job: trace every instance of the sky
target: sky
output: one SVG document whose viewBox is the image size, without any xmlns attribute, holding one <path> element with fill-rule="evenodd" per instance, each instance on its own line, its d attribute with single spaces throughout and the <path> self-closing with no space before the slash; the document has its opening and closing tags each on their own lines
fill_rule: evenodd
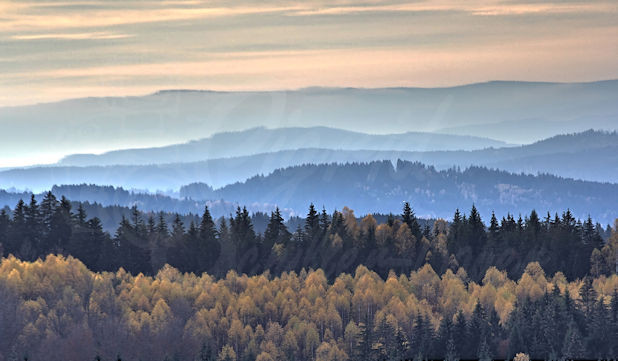
<svg viewBox="0 0 618 361">
<path fill-rule="evenodd" d="M 0 0 L 0 106 L 13 106 L 78 97 L 147 94 L 162 89 L 260 90 L 273 89 L 293 89 L 311 86 L 375 87 L 396 86 L 439 87 L 492 80 L 587 81 L 618 78 L 618 1 L 611 1 L 459 0 L 402 1 L 392 0 L 356 1 L 343 0 L 327 1 L 240 0 L 234 1 L 167 0 L 163 1 L 140 0 L 16 1 Z"/>
</svg>

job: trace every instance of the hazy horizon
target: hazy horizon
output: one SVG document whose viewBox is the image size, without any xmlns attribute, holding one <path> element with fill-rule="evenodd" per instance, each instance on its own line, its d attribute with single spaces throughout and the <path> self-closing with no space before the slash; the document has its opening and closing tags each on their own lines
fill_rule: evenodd
<svg viewBox="0 0 618 361">
<path fill-rule="evenodd" d="M 259 93 L 266 92 L 270 93 L 293 92 L 322 89 L 374 90 L 409 89 L 416 89 L 423 90 L 460 88 L 484 84 L 497 83 L 545 84 L 586 84 L 618 81 L 618 76 L 614 78 L 604 78 L 576 81 L 563 81 L 535 80 L 491 79 L 469 82 L 457 83 L 439 86 L 417 86 L 412 84 L 404 85 L 380 86 L 351 86 L 321 85 L 319 84 L 285 88 L 286 87 L 267 89 L 252 88 L 244 89 L 227 89 L 227 90 L 211 88 L 162 88 L 140 93 L 130 94 L 98 95 L 93 95 L 75 96 L 64 98 L 37 102 L 12 105 L 0 105 L 0 109 L 5 108 L 15 108 L 66 102 L 68 101 L 88 99 L 121 98 L 134 98 L 145 97 L 165 93 L 233 93 Z M 258 125 L 255 127 L 262 127 Z"/>
<path fill-rule="evenodd" d="M 0 166 L 9 167 L 54 163 L 64 156 L 79 153 L 101 153 L 113 150 L 158 147 L 206 138 L 215 134 L 264 127 L 270 129 L 307 127 L 328 127 L 368 134 L 398 134 L 410 132 L 422 132 L 481 137 L 512 144 L 527 144 L 559 134 L 579 132 L 589 129 L 618 130 L 617 115 L 618 80 L 609 80 L 600 82 L 564 83 L 497 81 L 436 88 L 366 88 L 316 87 L 282 91 L 226 92 L 207 91 L 169 90 L 133 97 L 90 97 L 28 106 L 0 108 L 0 122 L 5 130 L 0 136 Z"/>
</svg>

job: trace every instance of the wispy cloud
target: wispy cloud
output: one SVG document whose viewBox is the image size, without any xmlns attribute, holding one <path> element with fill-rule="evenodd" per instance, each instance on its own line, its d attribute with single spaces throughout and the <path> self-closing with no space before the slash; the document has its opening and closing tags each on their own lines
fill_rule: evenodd
<svg viewBox="0 0 618 361">
<path fill-rule="evenodd" d="M 464 12 L 474 15 L 514 15 L 570 13 L 616 11 L 616 4 L 610 1 L 564 2 L 525 3 L 497 1 L 446 1 L 442 0 L 411 2 L 378 1 L 354 5 L 350 2 L 334 2 L 310 1 L 295 3 L 267 2 L 253 3 L 248 1 L 235 3 L 234 7 L 226 3 L 218 3 L 190 0 L 189 1 L 150 1 L 104 2 L 97 1 L 85 2 L 7 2 L 0 6 L 5 19 L 0 24 L 0 31 L 15 32 L 43 29 L 60 29 L 101 27 L 227 17 L 267 14 L 276 14 L 307 17 L 321 15 L 338 15 L 363 14 L 389 12 L 402 12 L 453 11 Z M 67 12 L 67 8 L 74 11 Z"/>
<path fill-rule="evenodd" d="M 183 8 L 175 7 L 163 8 L 91 9 L 69 14 L 52 12 L 44 13 L 28 13 L 27 7 L 19 7 L 20 11 L 7 16 L 6 21 L 0 22 L 0 31 L 13 32 L 26 31 L 35 29 L 62 29 L 104 27 L 149 23 L 166 22 L 187 20 L 262 14 L 300 10 L 303 7 L 295 6 L 258 6 L 252 7 L 248 6 L 228 7 L 200 7 Z"/>
<path fill-rule="evenodd" d="M 596 3 L 592 2 L 582 3 L 527 3 L 523 4 L 519 3 L 490 2 L 462 1 L 429 1 L 427 2 L 420 2 L 397 4 L 380 4 L 361 6 L 330 6 L 304 9 L 293 12 L 289 15 L 303 16 L 320 15 L 339 15 L 369 13 L 390 12 L 413 12 L 442 11 L 447 12 L 452 11 L 465 12 L 474 15 L 514 15 L 537 14 L 580 13 L 583 12 L 601 12 L 611 10 L 615 10 L 615 6 L 610 3 Z"/>
<path fill-rule="evenodd" d="M 265 89 L 322 85 L 348 86 L 445 85 L 494 79 L 547 80 L 567 81 L 618 77 L 617 2 L 613 0 L 420 0 L 416 1 L 394 0 L 308 0 L 304 1 L 254 0 L 142 0 L 110 1 L 98 0 L 22 1 L 0 0 L 0 74 L 0 106 L 58 99 L 78 95 L 133 94 L 171 87 L 223 89 Z"/>
<path fill-rule="evenodd" d="M 54 39 L 82 40 L 87 39 L 120 39 L 134 36 L 131 34 L 124 34 L 105 32 L 87 32 L 85 33 L 51 33 L 31 34 L 15 35 L 11 36 L 12 39 L 21 40 L 31 40 Z"/>
</svg>

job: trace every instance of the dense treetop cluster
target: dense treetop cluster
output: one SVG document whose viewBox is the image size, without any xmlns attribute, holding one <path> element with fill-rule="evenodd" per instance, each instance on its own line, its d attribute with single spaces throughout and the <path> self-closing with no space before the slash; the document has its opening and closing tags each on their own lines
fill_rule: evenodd
<svg viewBox="0 0 618 361">
<path fill-rule="evenodd" d="M 269 271 L 274 274 L 292 270 L 298 272 L 304 268 L 322 269 L 330 280 L 343 272 L 352 273 L 361 263 L 385 278 L 390 270 L 406 274 L 428 263 L 439 273 L 464 267 L 472 280 L 480 281 L 489 267 L 498 265 L 512 278 L 520 277 L 528 263 L 538 261 L 550 275 L 560 271 L 570 280 L 587 276 L 609 275 L 615 271 L 618 240 L 609 237 L 612 228 L 604 229 L 589 218 L 584 221 L 576 220 L 567 209 L 561 216 L 548 214 L 542 218 L 534 211 L 524 218 L 509 215 L 499 220 L 493 215 L 486 226 L 475 206 L 467 215 L 456 211 L 451 223 L 440 219 L 431 224 L 417 218 L 409 204 L 405 203 L 401 216 L 388 215 L 379 223 L 372 214 L 358 219 L 350 208 L 328 214 L 324 209 L 319 213 L 312 204 L 305 219 L 296 220 L 297 229 L 288 229 L 278 208 L 272 212 L 262 234 L 255 231 L 252 217 L 246 209 L 237 208 L 234 215 L 213 220 L 207 207 L 201 217 L 191 217 L 187 226 L 177 214 L 169 225 L 163 214 L 145 216 L 134 206 L 129 217 L 123 216 L 114 235 L 104 232 L 97 217 L 89 218 L 80 203 L 75 211 L 67 199 L 57 199 L 50 191 L 39 204 L 33 196 L 29 203 L 19 201 L 10 214 L 3 210 L 0 214 L 0 242 L 4 256 L 12 254 L 21 259 L 32 261 L 51 253 L 75 256 L 93 271 L 115 271 L 121 267 L 133 274 L 153 275 L 167 263 L 184 272 L 208 273 L 222 278 L 231 269 L 251 275 Z"/>
<path fill-rule="evenodd" d="M 517 281 L 508 278 L 507 273 L 491 266 L 479 283 L 470 280 L 462 267 L 454 274 L 450 269 L 440 276 L 428 264 L 408 274 L 389 273 L 385 279 L 361 265 L 352 274 L 342 273 L 330 283 L 321 269 L 284 272 L 278 276 L 266 273 L 249 277 L 230 270 L 224 278 L 217 279 L 207 274 L 180 273 L 177 269 L 165 265 L 155 276 L 133 275 L 121 269 L 115 272 L 91 272 L 75 258 L 51 255 L 44 260 L 22 261 L 12 256 L 3 259 L 0 267 L 0 360 L 178 360 L 222 361 L 237 360 L 340 360 L 374 360 L 479 358 L 485 360 L 510 357 L 521 351 L 539 359 L 576 358 L 598 359 L 616 355 L 618 348 L 618 275 L 603 276 L 568 282 L 563 274 L 547 275 L 538 263 L 530 263 Z"/>
</svg>

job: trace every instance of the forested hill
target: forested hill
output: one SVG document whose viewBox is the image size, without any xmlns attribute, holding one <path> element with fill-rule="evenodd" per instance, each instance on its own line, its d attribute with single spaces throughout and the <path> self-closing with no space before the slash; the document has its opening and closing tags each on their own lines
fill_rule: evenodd
<svg viewBox="0 0 618 361">
<path fill-rule="evenodd" d="M 164 195 L 135 192 L 116 187 L 81 184 L 73 185 L 54 186 L 49 192 L 59 199 L 65 197 L 71 200 L 75 209 L 81 205 L 87 213 L 99 219 L 104 230 L 113 234 L 122 218 L 131 216 L 131 207 L 138 207 L 144 214 L 144 218 L 152 215 L 158 217 L 161 212 L 168 224 L 174 219 L 175 214 L 179 214 L 182 221 L 186 224 L 195 219 L 195 215 L 200 214 L 206 206 L 210 209 L 213 216 L 217 218 L 230 215 L 236 210 L 237 205 L 223 200 L 203 200 L 179 199 Z M 37 202 L 42 202 L 48 192 L 33 194 L 29 192 L 8 192 L 0 189 L 0 208 L 14 209 L 16 204 L 21 200 L 27 203 L 31 201 L 32 195 Z M 248 211 L 253 214 L 252 220 L 256 226 L 256 231 L 261 233 L 265 230 L 267 217 L 267 213 L 275 209 L 275 205 L 262 204 L 247 206 Z M 283 209 L 282 212 L 291 222 L 295 227 L 295 217 L 291 217 L 291 211 Z"/>
<path fill-rule="evenodd" d="M 90 185 L 55 186 L 51 191 L 58 197 L 63 195 L 75 201 L 96 202 L 105 205 L 136 206 L 146 211 L 166 211 L 184 214 L 200 212 L 206 204 L 211 207 L 213 215 L 217 217 L 231 213 L 237 204 L 247 204 L 250 212 L 271 211 L 277 205 L 284 215 L 301 214 L 309 202 L 332 211 L 348 205 L 361 214 L 396 212 L 404 201 L 413 203 L 419 215 L 428 218 L 450 217 L 453 209 L 467 209 L 473 202 L 485 217 L 495 211 L 500 217 L 508 212 L 519 214 L 534 209 L 541 213 L 561 211 L 570 208 L 575 215 L 585 219 L 589 214 L 602 223 L 608 224 L 618 217 L 618 184 L 602 183 L 572 180 L 549 175 L 524 175 L 478 167 L 473 167 L 463 170 L 451 169 L 438 171 L 433 167 L 406 161 L 398 161 L 395 166 L 388 160 L 367 163 L 305 165 L 279 169 L 270 174 L 255 176 L 246 181 L 215 189 L 206 184 L 194 183 L 181 188 L 180 199 L 169 196 L 126 191 L 119 188 Z M 29 199 L 29 192 L 15 193 L 0 191 L 0 206 L 14 206 L 19 199 Z"/>
<path fill-rule="evenodd" d="M 159 190 L 176 190 L 189 183 L 202 182 L 216 188 L 247 179 L 257 174 L 268 174 L 276 169 L 305 164 L 364 162 L 383 160 L 398 160 L 419 161 L 444 170 L 458 165 L 463 168 L 474 165 L 495 168 L 512 172 L 537 173 L 549 173 L 563 177 L 594 181 L 618 183 L 618 133 L 589 130 L 583 133 L 560 135 L 527 145 L 467 151 L 446 151 L 412 152 L 405 139 L 414 138 L 414 134 L 400 135 L 405 140 L 380 145 L 363 142 L 339 146 L 332 136 L 324 142 L 309 135 L 297 134 L 302 141 L 280 142 L 270 147 L 265 143 L 258 144 L 254 141 L 243 142 L 231 135 L 228 142 L 218 141 L 226 145 L 212 147 L 206 150 L 184 151 L 163 148 L 157 153 L 147 153 L 140 162 L 153 163 L 182 159 L 179 163 L 135 165 L 84 166 L 57 166 L 35 167 L 0 171 L 0 187 L 9 188 L 30 189 L 36 192 L 48 190 L 55 184 L 73 184 L 90 183 L 136 189 L 147 189 L 152 192 Z M 194 162 L 189 160 L 206 158 L 224 154 L 240 154 L 280 148 L 285 146 L 333 147 L 331 148 L 308 148 L 284 150 L 229 158 L 220 158 Z M 110 158 L 100 158 L 119 163 L 135 161 L 131 152 L 109 153 Z M 252 133 L 265 135 L 259 141 L 267 140 L 271 130 L 258 130 Z M 416 147 L 428 147 L 436 138 L 428 138 Z M 389 150 L 369 150 L 382 145 Z M 340 131 L 329 129 L 336 134 Z M 343 150 L 348 148 L 361 150 Z M 98 161 L 98 156 L 91 160 Z M 439 142 L 431 145 L 443 144 Z"/>
<path fill-rule="evenodd" d="M 448 217 L 454 208 L 466 209 L 473 202 L 484 216 L 494 211 L 501 216 L 509 212 L 517 214 L 526 212 L 530 209 L 536 209 L 540 212 L 553 212 L 569 208 L 579 217 L 585 217 L 589 214 L 604 223 L 609 223 L 618 217 L 618 184 L 601 183 L 571 180 L 550 175 L 532 175 L 516 174 L 474 166 L 464 170 L 454 169 L 439 171 L 432 167 L 415 162 L 398 161 L 395 167 L 390 161 L 363 163 L 296 166 L 277 170 L 266 176 L 256 176 L 242 183 L 237 183 L 219 189 L 209 196 L 243 204 L 264 203 L 276 203 L 279 207 L 302 210 L 309 202 L 332 209 L 347 205 L 361 213 L 373 211 L 385 213 L 398 209 L 403 201 L 408 201 L 415 205 L 416 213 L 424 217 Z"/>
</svg>

